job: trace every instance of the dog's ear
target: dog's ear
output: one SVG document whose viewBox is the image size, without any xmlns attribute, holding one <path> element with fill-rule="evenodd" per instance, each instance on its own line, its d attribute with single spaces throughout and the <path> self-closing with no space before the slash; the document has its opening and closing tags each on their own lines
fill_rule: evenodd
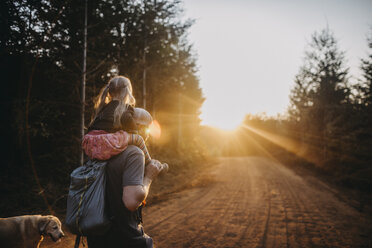
<svg viewBox="0 0 372 248">
<path fill-rule="evenodd" d="M 39 220 L 38 226 L 40 234 L 43 234 L 46 228 L 50 221 L 50 219 L 48 218 L 40 218 L 40 222 Z"/>
</svg>

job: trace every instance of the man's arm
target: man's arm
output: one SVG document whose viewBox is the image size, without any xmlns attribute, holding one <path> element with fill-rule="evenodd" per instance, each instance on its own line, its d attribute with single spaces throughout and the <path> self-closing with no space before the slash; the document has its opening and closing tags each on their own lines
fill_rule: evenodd
<svg viewBox="0 0 372 248">
<path fill-rule="evenodd" d="M 134 185 L 124 186 L 123 189 L 123 193 L 122 200 L 127 209 L 131 211 L 135 211 L 147 197 L 152 181 L 157 177 L 159 173 L 163 168 L 162 164 L 159 161 L 155 160 L 151 160 L 151 163 L 150 163 L 146 166 L 144 179 L 143 180 L 143 185 Z"/>
</svg>

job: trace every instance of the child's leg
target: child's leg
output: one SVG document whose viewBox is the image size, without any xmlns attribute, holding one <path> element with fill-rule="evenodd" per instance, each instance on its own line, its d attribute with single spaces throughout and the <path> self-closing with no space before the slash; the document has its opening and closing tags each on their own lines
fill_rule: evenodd
<svg viewBox="0 0 372 248">
<path fill-rule="evenodd" d="M 144 141 L 141 135 L 135 134 L 129 134 L 128 145 L 134 145 L 138 147 L 144 152 L 145 158 L 145 165 L 147 165 L 151 160 L 151 158 Z"/>
</svg>

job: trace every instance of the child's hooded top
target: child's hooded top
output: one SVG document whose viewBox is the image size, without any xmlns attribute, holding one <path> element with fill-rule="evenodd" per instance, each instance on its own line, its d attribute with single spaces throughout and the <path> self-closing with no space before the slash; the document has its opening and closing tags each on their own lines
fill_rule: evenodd
<svg viewBox="0 0 372 248">
<path fill-rule="evenodd" d="M 128 109 L 124 112 L 121 118 L 121 127 L 114 127 L 113 122 L 114 124 L 114 112 L 119 103 L 117 100 L 113 100 L 105 105 L 97 115 L 95 119 L 88 129 L 88 132 L 95 130 L 103 130 L 107 132 L 112 133 L 121 130 L 131 133 L 135 133 L 138 131 L 137 126 L 133 118 L 134 114 L 134 108 L 128 104 Z"/>
</svg>

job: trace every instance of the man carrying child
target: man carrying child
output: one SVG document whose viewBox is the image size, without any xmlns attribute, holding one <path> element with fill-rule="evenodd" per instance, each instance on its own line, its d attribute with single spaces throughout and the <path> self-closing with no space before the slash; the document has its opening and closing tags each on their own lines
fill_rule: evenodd
<svg viewBox="0 0 372 248">
<path fill-rule="evenodd" d="M 153 247 L 153 242 L 151 238 L 144 233 L 142 225 L 142 217 L 141 212 L 144 201 L 148 195 L 151 183 L 164 168 L 159 161 L 153 160 L 145 167 L 143 152 L 138 147 L 130 145 L 127 149 L 117 156 L 110 159 L 106 168 L 107 184 L 106 193 L 108 210 L 113 224 L 111 229 L 104 236 L 88 236 L 88 248 L 98 248 L 111 247 L 109 248 L 129 247 L 148 248 Z"/>
<path fill-rule="evenodd" d="M 117 248 L 121 247 L 146 248 L 154 247 L 152 239 L 144 233 L 142 225 L 142 208 L 148 195 L 151 183 L 162 170 L 167 170 L 169 166 L 151 158 L 144 143 L 145 130 L 152 121 L 151 115 L 146 110 L 134 108 L 135 99 L 132 94 L 132 88 L 129 78 L 118 76 L 110 80 L 108 84 L 103 87 L 97 98 L 95 106 L 95 115 L 83 140 L 83 147 L 86 154 L 92 159 L 107 160 L 106 171 L 106 197 L 107 211 L 112 223 L 112 227 L 106 234 L 99 236 L 88 236 L 88 248 Z"/>
</svg>

